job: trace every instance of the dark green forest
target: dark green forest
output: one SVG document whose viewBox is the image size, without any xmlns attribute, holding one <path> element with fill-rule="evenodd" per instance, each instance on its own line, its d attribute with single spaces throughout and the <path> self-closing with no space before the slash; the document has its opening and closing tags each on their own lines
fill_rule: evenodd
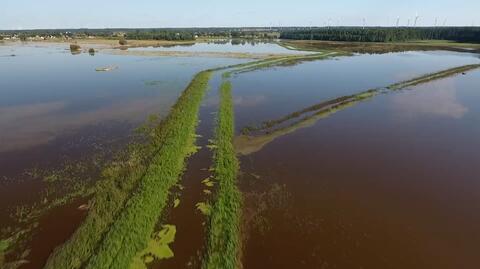
<svg viewBox="0 0 480 269">
<path fill-rule="evenodd" d="M 281 39 L 311 40 L 338 41 L 359 42 L 399 42 L 417 40 L 448 40 L 460 42 L 471 42 L 480 43 L 480 27 L 369 27 L 365 28 L 361 27 L 324 27 L 320 28 L 316 28 L 306 29 L 308 28 L 286 30 L 281 32 Z"/>
</svg>

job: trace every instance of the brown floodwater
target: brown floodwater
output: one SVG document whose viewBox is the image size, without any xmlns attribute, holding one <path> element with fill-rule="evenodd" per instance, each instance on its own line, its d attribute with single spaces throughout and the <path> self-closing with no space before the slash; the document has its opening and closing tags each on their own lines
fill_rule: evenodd
<svg viewBox="0 0 480 269">
<path fill-rule="evenodd" d="M 245 60 L 213 58 L 142 57 L 111 55 L 99 53 L 92 57 L 86 53 L 71 56 L 67 45 L 50 44 L 46 47 L 32 43 L 0 45 L 0 55 L 17 55 L 13 57 L 0 57 L 0 72 L 3 76 L 0 82 L 0 174 L 0 225 L 2 229 L 0 240 L 12 236 L 11 232 L 3 232 L 5 228 L 16 229 L 21 227 L 13 215 L 19 207 L 30 207 L 41 202 L 49 186 L 42 178 L 42 174 L 32 175 L 32 171 L 50 172 L 64 169 L 67 165 L 108 161 L 112 154 L 126 146 L 131 140 L 132 131 L 141 124 L 152 114 L 164 117 L 196 72 L 209 68 L 237 63 Z M 26 241 L 26 247 L 16 250 L 14 254 L 29 250 L 28 263 L 25 268 L 41 268 L 53 249 L 66 240 L 81 222 L 85 214 L 76 210 L 75 203 L 60 207 L 40 219 L 32 219 L 39 224 Z M 94 167 L 87 175 L 73 174 L 75 180 L 91 179 L 96 180 L 100 167 Z M 95 68 L 114 65 L 119 67 L 111 72 L 96 72 Z M 7 261 L 18 259 L 10 252 Z"/>
<path fill-rule="evenodd" d="M 243 176 L 239 180 L 250 208 L 245 208 L 248 215 L 258 206 L 251 194 L 278 185 L 282 186 L 286 203 L 271 203 L 257 214 L 246 232 L 243 255 L 243 268 L 480 268 L 478 245 L 480 238 L 480 146 L 480 90 L 480 70 L 380 96 L 315 122 L 313 126 L 279 137 L 255 153 L 241 157 Z"/>
<path fill-rule="evenodd" d="M 417 87 L 413 90 L 383 96 L 338 113 L 311 126 L 278 138 L 256 153 L 241 157 L 242 175 L 239 181 L 245 196 L 243 264 L 247 268 L 477 268 L 475 246 L 480 236 L 476 229 L 480 223 L 477 179 L 480 173 L 475 165 L 480 161 L 478 139 L 480 132 L 477 86 L 480 81 L 478 71 L 470 74 Z M 14 45 L 0 47 L 0 54 L 15 53 L 18 57 L 1 57 L 0 72 L 5 75 L 0 82 L 0 223 L 1 227 L 16 226 L 12 216 L 17 206 L 37 204 L 47 187 L 46 183 L 25 173 L 36 167 L 43 170 L 61 169 L 64 164 L 78 162 L 99 156 L 106 158 L 129 142 L 132 130 L 152 114 L 165 115 L 194 73 L 207 68 L 242 62 L 232 59 L 160 57 L 156 58 L 97 54 L 93 57 L 86 54 L 72 55 L 61 46 Z M 385 85 L 425 73 L 479 61 L 475 55 L 437 52 L 367 55 L 306 63 L 290 68 L 276 68 L 233 77 L 236 111 L 237 129 L 281 116 L 327 99 Z M 205 218 L 195 204 L 211 199 L 201 181 L 210 175 L 211 152 L 205 147 L 213 136 L 214 120 L 218 102 L 217 89 L 220 79 L 218 73 L 211 83 L 212 88 L 201 109 L 198 144 L 203 148 L 188 160 L 188 166 L 180 184 L 184 188 L 175 190 L 181 202 L 177 208 L 170 208 L 159 224 L 174 224 L 177 229 L 175 241 L 171 245 L 175 258 L 155 262 L 151 268 L 200 268 L 205 242 Z M 82 199 L 52 210 L 38 219 L 38 226 L 27 241 L 29 263 L 21 268 L 41 268 L 54 248 L 69 238 L 88 213 L 77 208 L 87 200 Z M 96 67 L 119 65 L 115 72 L 95 73 Z"/>
</svg>

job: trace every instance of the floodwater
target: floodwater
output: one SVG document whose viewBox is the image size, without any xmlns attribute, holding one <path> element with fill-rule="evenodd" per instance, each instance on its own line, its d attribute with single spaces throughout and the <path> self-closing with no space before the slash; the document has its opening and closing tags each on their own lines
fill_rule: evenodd
<svg viewBox="0 0 480 269">
<path fill-rule="evenodd" d="M 479 268 L 478 243 L 480 239 L 480 177 L 480 105 L 480 70 L 392 93 L 381 95 L 318 121 L 310 127 L 279 137 L 255 153 L 241 157 L 242 176 L 239 180 L 246 199 L 243 262 L 245 268 Z M 334 70 L 325 75 L 327 68 L 321 68 L 322 64 L 333 68 L 335 61 L 310 63 L 284 70 L 266 71 L 238 76 L 233 90 L 238 99 L 245 95 L 246 84 L 270 73 L 269 84 L 260 84 L 258 94 L 273 95 L 278 91 L 278 105 L 288 94 L 277 79 L 294 70 L 313 71 L 314 64 L 319 78 L 310 75 L 304 83 L 299 82 L 305 75 L 287 77 L 299 84 L 289 89 L 298 95 L 289 99 L 292 104 L 284 103 L 272 112 L 271 100 L 250 105 L 247 110 L 237 106 L 237 124 L 267 118 L 304 104 L 305 91 L 315 88 L 318 92 L 315 96 L 324 97 L 321 92 L 331 90 L 335 82 L 351 91 L 382 85 L 395 78 L 404 79 L 419 69 L 392 72 L 395 61 L 386 66 L 380 62 L 375 66 L 374 59 L 383 59 L 378 56 L 361 56 L 370 59 L 372 64 L 352 76 L 352 67 L 341 74 L 334 75 Z M 430 66 L 430 71 L 455 64 L 447 59 L 447 63 Z M 414 68 L 422 61 L 410 56 Z M 351 63 L 363 58 L 342 59 Z M 402 59 L 403 55 L 396 56 L 392 59 Z M 311 81 L 320 82 L 311 86 Z"/>
<path fill-rule="evenodd" d="M 321 102 L 333 98 L 356 93 L 373 88 L 382 87 L 424 74 L 435 72 L 458 66 L 480 62 L 477 55 L 446 52 L 404 52 L 373 55 L 359 55 L 351 57 L 343 57 L 319 61 L 307 62 L 291 67 L 281 67 L 266 69 L 244 74 L 240 74 L 231 79 L 235 87 L 235 106 L 237 129 L 250 125 L 257 125 L 264 121 L 275 119 L 290 113 Z"/>
<path fill-rule="evenodd" d="M 193 44 L 166 46 L 131 48 L 128 50 L 151 51 L 165 51 L 198 52 L 222 52 L 235 53 L 280 54 L 306 54 L 311 52 L 292 50 L 283 47 L 273 42 L 268 42 L 241 40 L 224 40 L 226 41 L 210 42 L 201 42 Z"/>
<path fill-rule="evenodd" d="M 20 43 L 0 46 L 0 163 L 0 225 L 4 227 L 15 225 L 11 217 L 19 206 L 29 206 L 38 202 L 47 187 L 45 182 L 26 173 L 35 168 L 46 170 L 59 168 L 64 164 L 79 162 L 89 158 L 92 163 L 100 151 L 112 152 L 122 149 L 129 141 L 134 129 L 144 122 L 152 113 L 164 117 L 196 73 L 206 69 L 245 62 L 246 60 L 191 57 L 144 57 L 111 55 L 98 52 L 93 56 L 85 52 L 74 56 L 68 49 L 68 44 Z M 49 214 L 39 219 L 39 227 L 34 233 L 31 244 L 32 250 L 27 258 L 30 262 L 21 268 L 40 268 L 54 247 L 65 240 L 85 216 L 85 212 L 76 209 L 78 201 L 74 201 L 75 206 L 69 205 L 56 210 L 54 215 Z M 99 72 L 95 70 L 100 67 L 114 67 L 110 72 Z M 63 231 L 54 236 L 49 235 L 54 230 Z"/>
<path fill-rule="evenodd" d="M 479 268 L 475 245 L 480 239 L 479 186 L 475 179 L 479 178 L 480 143 L 479 70 L 397 92 L 381 95 L 277 138 L 254 153 L 240 157 L 242 171 L 239 182 L 245 198 L 242 231 L 243 241 L 243 268 Z M 10 216 L 17 206 L 36 202 L 46 184 L 23 173 L 34 166 L 49 167 L 94 156 L 97 151 L 113 151 L 127 145 L 133 130 L 154 113 L 164 117 L 196 72 L 210 68 L 243 62 L 247 60 L 205 57 L 149 57 L 84 53 L 72 55 L 66 45 L 26 43 L 0 47 L 0 226 L 13 225 Z M 452 67 L 479 62 L 477 55 L 446 52 L 407 52 L 378 55 L 357 55 L 237 74 L 232 77 L 237 129 L 278 118 L 331 98 L 351 94 Z M 177 229 L 175 240 L 170 246 L 175 254 L 174 258 L 154 262 L 150 268 L 199 268 L 204 250 L 206 217 L 196 208 L 197 203 L 212 199 L 206 190 L 215 190 L 200 182 L 210 175 L 211 151 L 206 147 L 212 140 L 221 74 L 217 73 L 210 83 L 211 88 L 200 109 L 199 137 L 197 143 L 202 149 L 190 158 L 180 186 L 172 190 L 171 205 L 158 223 L 175 225 Z M 31 251 L 23 268 L 41 268 L 53 249 L 67 239 L 87 213 L 77 208 L 87 201 L 81 199 L 43 215 L 27 247 Z M 230 41 L 182 46 L 131 49 L 208 52 L 299 53 L 268 42 L 236 44 Z M 98 67 L 114 67 L 110 72 L 96 72 Z M 173 207 L 173 198 L 180 200 L 178 207 Z"/>
</svg>

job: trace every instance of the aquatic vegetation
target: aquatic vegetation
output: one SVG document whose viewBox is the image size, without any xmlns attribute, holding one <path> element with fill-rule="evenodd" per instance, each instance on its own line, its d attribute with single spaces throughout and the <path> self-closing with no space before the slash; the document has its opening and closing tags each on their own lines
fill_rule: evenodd
<svg viewBox="0 0 480 269">
<path fill-rule="evenodd" d="M 354 105 L 358 103 L 369 99 L 383 92 L 403 89 L 407 87 L 425 83 L 430 81 L 444 78 L 471 70 L 480 68 L 480 64 L 472 64 L 453 68 L 422 76 L 409 80 L 393 84 L 383 88 L 372 89 L 352 95 L 344 96 L 323 102 L 292 113 L 278 119 L 266 121 L 259 126 L 248 126 L 242 129 L 242 134 L 235 138 L 235 147 L 238 153 L 244 155 L 248 155 L 258 151 L 277 138 L 293 132 L 299 129 L 311 126 L 317 121 Z M 295 119 L 299 119 L 298 120 L 285 126 L 285 124 Z M 251 135 L 252 132 L 262 132 L 261 134 Z"/>
<path fill-rule="evenodd" d="M 202 183 L 206 186 L 208 187 L 212 187 L 214 186 L 214 182 L 210 179 L 212 178 L 207 178 L 203 180 L 202 179 Z"/>
<path fill-rule="evenodd" d="M 153 235 L 146 248 L 137 254 L 130 265 L 129 269 L 147 269 L 146 264 L 153 262 L 155 259 L 159 260 L 164 259 L 168 259 L 174 257 L 174 253 L 171 249 L 169 245 L 174 242 L 176 233 L 176 226 L 172 225 L 162 225 L 162 229 L 158 232 Z"/>
<path fill-rule="evenodd" d="M 112 71 L 119 68 L 117 67 L 119 66 L 109 66 L 105 67 L 99 67 L 95 69 L 95 71 L 100 72 L 105 72 Z"/>
<path fill-rule="evenodd" d="M 170 114 L 163 123 L 158 135 L 162 143 L 157 152 L 152 158 L 148 168 L 117 218 L 103 238 L 94 255 L 86 264 L 86 268 L 126 268 L 136 254 L 146 248 L 147 240 L 152 233 L 156 223 L 166 205 L 170 188 L 174 186 L 184 169 L 186 157 L 191 154 L 195 139 L 195 130 L 198 123 L 198 112 L 200 104 L 208 86 L 208 82 L 212 73 L 211 71 L 202 71 L 192 81 L 173 108 Z"/>
<path fill-rule="evenodd" d="M 0 265 L 1 267 L 4 263 L 4 256 L 5 252 L 8 248 L 10 244 L 9 240 L 0 240 Z"/>
<path fill-rule="evenodd" d="M 237 268 L 240 262 L 240 221 L 242 201 L 241 195 L 236 185 L 236 182 L 239 165 L 233 145 L 234 129 L 234 125 L 233 102 L 231 94 L 231 86 L 230 82 L 224 82 L 220 88 L 220 101 L 219 110 L 215 135 L 217 147 L 214 152 L 214 177 L 218 185 L 214 198 L 208 223 L 207 247 L 205 256 L 202 267 L 206 269 L 215 268 Z"/>
<path fill-rule="evenodd" d="M 478 44 L 443 41 L 435 41 L 431 40 L 427 41 L 403 42 L 384 43 L 382 42 L 350 42 L 307 40 L 290 40 L 288 41 L 284 40 L 278 44 L 290 50 L 313 51 L 339 51 L 355 53 L 381 54 L 385 53 L 411 51 L 423 51 L 442 50 L 464 52 L 476 52 L 480 51 L 480 47 Z"/>
<path fill-rule="evenodd" d="M 76 51 L 80 51 L 81 49 L 80 45 L 76 44 L 70 44 L 70 49 L 72 52 Z"/>
<path fill-rule="evenodd" d="M 310 61 L 320 60 L 325 59 L 336 56 L 349 55 L 349 54 L 337 52 L 329 51 L 331 52 L 323 52 L 319 53 L 302 55 L 288 56 L 274 57 L 267 59 L 259 61 L 242 64 L 235 66 L 233 70 L 225 73 L 223 76 L 227 78 L 231 76 L 231 72 L 235 74 L 249 72 L 261 69 L 270 68 L 276 66 L 290 66 L 298 64 L 303 62 Z"/>
<path fill-rule="evenodd" d="M 393 84 L 387 87 L 388 89 L 393 90 L 397 90 L 402 89 L 406 87 L 413 86 L 431 81 L 440 79 L 444 78 L 469 71 L 475 69 L 480 68 L 480 64 L 470 64 L 472 65 L 467 65 L 453 68 L 434 73 L 428 74 L 409 80 Z"/>
<path fill-rule="evenodd" d="M 323 110 L 332 108 L 340 104 L 349 102 L 354 101 L 359 101 L 370 98 L 374 96 L 379 93 L 379 89 L 372 89 L 357 94 L 345 96 L 340 97 L 322 102 L 298 111 L 296 111 L 278 119 L 265 121 L 259 126 L 247 126 L 241 129 L 242 134 L 247 135 L 252 132 L 270 129 L 276 126 L 280 125 L 293 119 L 298 118 L 309 113 L 316 112 Z"/>
<path fill-rule="evenodd" d="M 195 129 L 198 122 L 198 110 L 203 96 L 206 91 L 212 71 L 206 71 L 198 73 L 178 100 L 167 117 L 147 135 L 152 139 L 144 146 L 138 146 L 129 154 L 127 162 L 119 162 L 104 171 L 105 180 L 101 180 L 98 184 L 98 189 L 89 214 L 84 222 L 66 243 L 55 251 L 49 259 L 45 268 L 79 268 L 85 266 L 89 268 L 127 268 L 134 256 L 140 251 L 144 249 L 159 217 L 166 204 L 170 187 L 175 185 L 184 167 L 185 158 L 191 154 L 195 139 Z M 132 227 L 137 227 L 132 234 Z"/>
<path fill-rule="evenodd" d="M 196 208 L 203 214 L 207 216 L 210 215 L 211 211 L 211 206 L 208 204 L 204 202 L 200 202 L 196 204 Z"/>
<path fill-rule="evenodd" d="M 178 207 L 180 203 L 180 199 L 176 198 L 174 201 L 174 206 L 172 207 L 177 208 Z"/>
</svg>

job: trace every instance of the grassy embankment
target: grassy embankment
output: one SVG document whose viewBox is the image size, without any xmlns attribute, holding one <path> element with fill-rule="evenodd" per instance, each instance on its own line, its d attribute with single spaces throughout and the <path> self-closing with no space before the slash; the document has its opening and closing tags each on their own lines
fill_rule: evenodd
<svg viewBox="0 0 480 269">
<path fill-rule="evenodd" d="M 301 56 L 277 58 L 218 68 L 198 74 L 185 91 L 161 127 L 153 128 L 150 134 L 151 141 L 144 145 L 133 145 L 126 160 L 116 163 L 104 171 L 104 179 L 98 183 L 96 192 L 88 217 L 66 243 L 55 250 L 49 259 L 45 268 L 80 268 L 86 266 L 93 268 L 105 268 L 123 266 L 128 266 L 130 259 L 142 249 L 149 240 L 154 226 L 165 204 L 170 187 L 174 184 L 182 171 L 185 157 L 191 152 L 193 145 L 193 135 L 196 124 L 196 113 L 209 79 L 212 72 L 232 68 L 239 70 L 243 68 L 257 68 L 281 64 L 286 61 L 291 62 L 327 57 L 323 54 L 305 57 Z M 131 227 L 143 227 L 132 233 Z"/>
<path fill-rule="evenodd" d="M 169 190 L 177 181 L 184 169 L 186 157 L 194 152 L 195 130 L 198 123 L 198 112 L 200 104 L 207 88 L 212 71 L 204 71 L 197 75 L 192 81 L 181 97 L 164 123 L 161 131 L 162 143 L 158 151 L 152 159 L 146 172 L 140 181 L 137 188 L 127 202 L 124 208 L 111 226 L 98 247 L 95 254 L 87 263 L 85 268 L 128 268 L 136 254 L 142 251 L 146 248 L 158 220 L 167 202 Z"/>
<path fill-rule="evenodd" d="M 232 84 L 227 80 L 233 74 L 252 71 L 275 66 L 291 65 L 306 61 L 323 59 L 337 54 L 333 52 L 308 55 L 288 56 L 268 59 L 260 61 L 231 66 L 222 69 L 230 69 L 222 74 L 224 80 L 220 87 L 220 100 L 215 137 L 214 153 L 213 162 L 214 178 L 218 185 L 212 204 L 210 211 L 207 232 L 206 251 L 202 265 L 202 269 L 231 268 L 240 268 L 241 245 L 240 226 L 240 221 L 242 209 L 242 198 L 236 182 L 239 166 L 234 145 L 234 114 L 232 94 Z"/>
<path fill-rule="evenodd" d="M 453 68 L 434 73 L 423 75 L 416 78 L 393 84 L 383 88 L 372 89 L 348 96 L 344 96 L 329 100 L 320 103 L 289 114 L 280 118 L 264 122 L 258 126 L 248 126 L 242 129 L 242 134 L 235 138 L 235 147 L 237 152 L 241 154 L 246 155 L 259 151 L 264 146 L 277 138 L 295 131 L 312 125 L 317 121 L 354 105 L 362 101 L 368 100 L 381 93 L 398 90 L 413 86 L 448 77 L 475 69 L 480 68 L 480 64 L 473 64 Z M 254 132 L 260 133 L 256 135 L 249 135 Z"/>
<path fill-rule="evenodd" d="M 239 166 L 235 151 L 233 144 L 234 132 L 234 116 L 230 82 L 224 81 L 220 88 L 220 101 L 216 131 L 214 158 L 214 178 L 219 186 L 216 193 L 209 219 L 207 241 L 207 251 L 203 263 L 202 268 L 206 269 L 227 268 L 238 268 L 240 261 L 240 220 L 242 201 L 241 194 L 237 187 L 236 182 Z"/>
<path fill-rule="evenodd" d="M 140 251 L 144 249 L 152 233 L 158 218 L 166 204 L 169 190 L 177 181 L 184 168 L 185 158 L 194 151 L 195 130 L 198 120 L 198 110 L 208 84 L 212 71 L 203 71 L 195 77 L 179 99 L 166 119 L 151 133 L 152 141 L 138 152 L 126 163 L 127 167 L 113 168 L 105 171 L 107 179 L 100 181 L 90 213 L 84 222 L 69 240 L 52 254 L 45 268 L 80 268 L 85 266 L 89 268 L 128 268 L 133 257 Z"/>
<path fill-rule="evenodd" d="M 380 42 L 351 42 L 307 40 L 282 40 L 279 44 L 287 49 L 309 51 L 319 51 L 330 50 L 354 53 L 370 53 L 374 54 L 379 53 L 383 53 L 409 51 L 444 50 L 462 52 L 480 52 L 480 44 L 468 43 L 462 43 L 450 41 L 434 40 L 428 40 L 405 42 L 394 42 L 390 43 Z"/>
</svg>

